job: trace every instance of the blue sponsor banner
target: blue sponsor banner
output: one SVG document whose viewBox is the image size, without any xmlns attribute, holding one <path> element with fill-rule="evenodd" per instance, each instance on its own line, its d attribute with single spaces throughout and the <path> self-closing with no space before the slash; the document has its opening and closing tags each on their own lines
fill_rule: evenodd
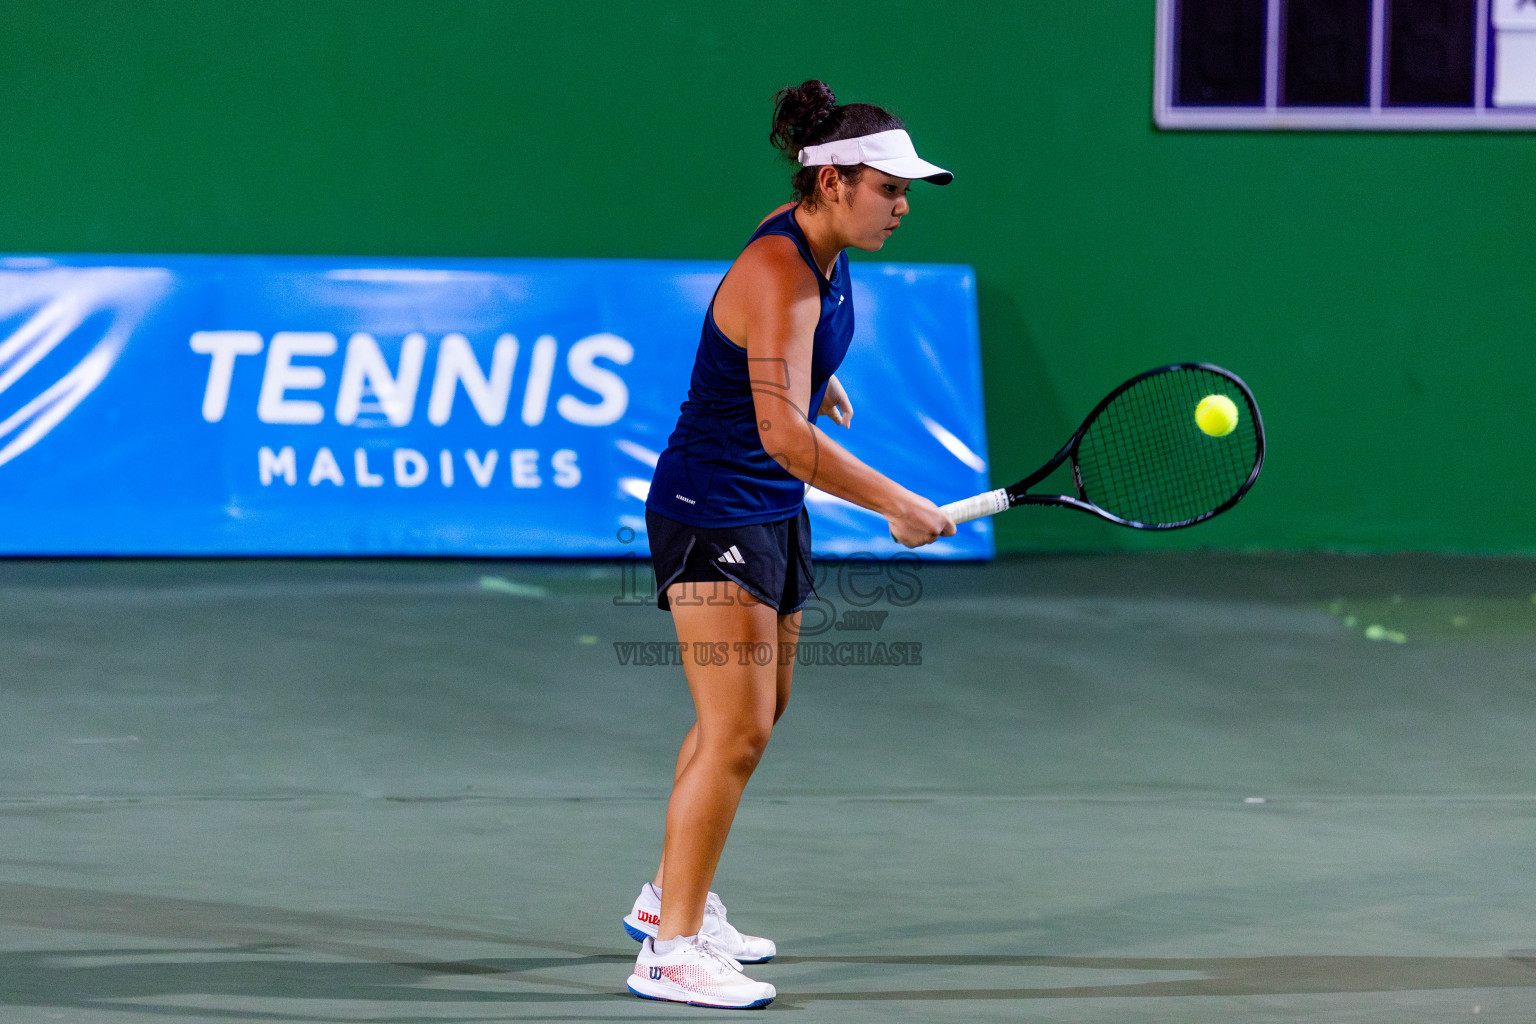
<svg viewBox="0 0 1536 1024">
<path fill-rule="evenodd" d="M 704 310 L 728 264 L 715 262 L 584 260 L 420 260 L 213 256 L 15 256 L 0 258 L 0 546 L 2 554 L 613 556 L 645 551 L 643 498 L 686 389 Z M 875 468 L 942 504 L 988 488 L 973 273 L 966 267 L 861 263 L 852 271 L 859 330 L 840 374 L 856 409 L 851 431 L 821 419 L 822 428 Z M 808 494 L 817 553 L 894 552 L 883 518 L 812 488 Z M 920 553 L 936 558 L 985 559 L 993 554 L 990 524 L 982 519 Z"/>
</svg>

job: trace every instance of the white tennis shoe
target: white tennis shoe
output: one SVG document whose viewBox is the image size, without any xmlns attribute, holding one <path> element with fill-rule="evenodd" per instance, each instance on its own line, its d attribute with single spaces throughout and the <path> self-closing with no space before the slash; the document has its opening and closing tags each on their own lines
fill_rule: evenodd
<svg viewBox="0 0 1536 1024">
<path fill-rule="evenodd" d="M 675 940 L 671 951 L 665 954 L 655 951 L 654 938 L 644 937 L 634 969 L 627 984 L 630 991 L 644 998 L 717 1008 L 748 1009 L 766 1006 L 776 997 L 776 991 L 773 985 L 753 981 L 742 972 L 740 963 L 723 953 L 706 937 L 702 935 Z"/>
<path fill-rule="evenodd" d="M 766 962 L 776 956 L 776 945 L 772 940 L 743 934 L 728 922 L 726 909 L 715 892 L 708 892 L 700 933 L 728 956 L 742 963 L 751 964 Z M 623 919 L 624 929 L 637 941 L 656 936 L 660 921 L 661 891 L 652 883 L 646 883 L 636 900 L 630 914 Z"/>
</svg>

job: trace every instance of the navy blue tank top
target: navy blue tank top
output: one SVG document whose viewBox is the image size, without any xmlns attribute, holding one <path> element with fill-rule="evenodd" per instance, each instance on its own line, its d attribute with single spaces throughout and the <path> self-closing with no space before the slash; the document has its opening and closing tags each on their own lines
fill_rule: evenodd
<svg viewBox="0 0 1536 1024">
<path fill-rule="evenodd" d="M 760 441 L 745 349 L 726 338 L 713 321 L 713 299 L 706 313 L 688 391 L 675 428 L 657 464 L 646 504 L 649 509 L 677 521 L 700 527 L 726 527 L 778 521 L 799 514 L 806 486 L 767 455 Z M 804 415 L 814 423 L 829 380 L 843 360 L 854 332 L 854 314 L 846 253 L 840 253 L 830 281 L 824 277 L 790 208 L 762 223 L 749 242 L 770 234 L 790 237 L 819 282 L 822 309 L 815 329 L 810 373 L 812 391 L 808 410 L 794 410 L 786 399 L 785 414 Z"/>
</svg>

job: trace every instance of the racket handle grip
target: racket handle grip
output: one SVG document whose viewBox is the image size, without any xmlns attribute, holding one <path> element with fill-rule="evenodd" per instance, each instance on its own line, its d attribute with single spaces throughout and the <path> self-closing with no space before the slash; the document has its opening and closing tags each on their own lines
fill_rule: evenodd
<svg viewBox="0 0 1536 1024">
<path fill-rule="evenodd" d="M 939 507 L 951 520 L 957 524 L 1004 511 L 1010 507 L 1006 489 L 997 489 Z"/>
</svg>

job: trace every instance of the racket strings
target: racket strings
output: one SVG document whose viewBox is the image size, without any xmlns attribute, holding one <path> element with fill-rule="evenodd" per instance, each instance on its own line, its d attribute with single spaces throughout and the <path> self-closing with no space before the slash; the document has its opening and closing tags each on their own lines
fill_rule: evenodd
<svg viewBox="0 0 1536 1024">
<path fill-rule="evenodd" d="M 1084 431 L 1075 458 L 1084 497 L 1119 518 L 1147 525 L 1183 524 L 1214 514 L 1241 493 L 1258 459 L 1259 445 L 1255 415 L 1245 392 L 1224 376 L 1201 368 L 1184 367 L 1141 379 L 1110 402 Z M 1196 423 L 1194 413 L 1200 399 L 1212 394 L 1228 396 L 1239 410 L 1237 427 L 1222 438 L 1206 435 Z"/>
<path fill-rule="evenodd" d="M 1205 516 L 1235 495 L 1247 478 L 1257 451 L 1256 434 L 1250 435 L 1255 444 L 1245 447 L 1242 435 L 1236 431 L 1224 438 L 1211 438 L 1192 424 L 1194 406 L 1207 394 L 1224 394 L 1247 404 L 1243 396 L 1217 375 L 1195 371 L 1183 374 L 1172 373 L 1149 380 L 1151 386 L 1134 397 L 1144 441 L 1143 460 L 1137 467 L 1137 490 L 1129 497 L 1141 500 L 1133 507 L 1156 522 L 1178 522 Z M 1254 417 L 1241 417 L 1251 425 Z"/>
<path fill-rule="evenodd" d="M 1235 496 L 1246 481 L 1257 455 L 1257 439 L 1250 414 L 1243 432 L 1212 439 L 1192 424 L 1193 408 L 1205 394 L 1220 393 L 1243 400 L 1244 396 L 1216 375 L 1195 371 L 1160 375 L 1128 395 L 1123 408 L 1132 415 L 1122 418 L 1113 414 L 1104 422 L 1113 429 L 1103 436 L 1117 443 L 1100 464 L 1109 472 L 1099 473 L 1100 497 L 1119 505 L 1126 519 L 1163 524 L 1189 521 L 1208 515 Z M 1134 436 L 1127 437 L 1127 428 L 1134 427 Z"/>
</svg>

